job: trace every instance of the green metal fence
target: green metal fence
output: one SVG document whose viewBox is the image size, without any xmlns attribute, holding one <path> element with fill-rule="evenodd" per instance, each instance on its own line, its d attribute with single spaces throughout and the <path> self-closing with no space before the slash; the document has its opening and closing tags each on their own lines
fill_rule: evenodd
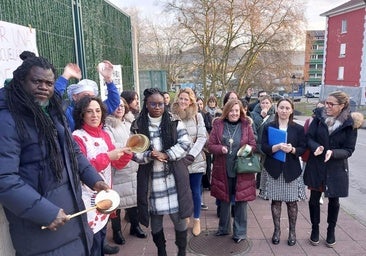
<svg viewBox="0 0 366 256">
<path fill-rule="evenodd" d="M 0 0 L 0 20 L 26 26 L 30 26 L 36 29 L 37 33 L 37 43 L 39 54 L 50 59 L 56 68 L 59 74 L 61 74 L 65 65 L 70 62 L 78 63 L 82 69 L 84 77 L 97 81 L 99 78 L 95 68 L 99 62 L 106 59 L 111 61 L 114 64 L 119 64 L 123 66 L 122 71 L 123 85 L 125 89 L 133 89 L 134 84 L 131 24 L 130 17 L 121 12 L 102 0 Z M 80 27 L 80 31 L 76 30 Z"/>
</svg>

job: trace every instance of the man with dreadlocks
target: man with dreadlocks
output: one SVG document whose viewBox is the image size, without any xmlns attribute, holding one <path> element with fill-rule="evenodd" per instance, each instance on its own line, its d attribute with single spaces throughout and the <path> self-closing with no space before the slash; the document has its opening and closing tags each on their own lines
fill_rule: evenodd
<svg viewBox="0 0 366 256">
<path fill-rule="evenodd" d="M 136 153 L 133 158 L 137 163 L 141 164 L 137 173 L 137 202 L 139 219 L 140 223 L 148 227 L 150 218 L 153 240 L 158 250 L 158 256 L 167 256 L 166 250 L 165 239 L 163 228 L 163 216 L 168 214 L 174 225 L 176 238 L 175 242 L 178 248 L 178 256 L 186 256 L 187 234 L 187 224 L 185 219 L 192 215 L 193 205 L 189 182 L 189 175 L 186 160 L 192 163 L 194 159 L 185 159 L 186 153 L 189 149 L 191 141 L 183 122 L 168 112 L 165 107 L 163 94 L 156 88 L 152 88 L 144 90 L 144 100 L 142 109 L 138 117 L 131 126 L 131 131 L 135 133 L 141 133 L 145 135 L 149 138 L 151 144 L 149 149 L 142 153 Z"/>
<path fill-rule="evenodd" d="M 93 234 L 87 223 L 85 214 L 71 219 L 66 215 L 86 209 L 81 197 L 81 190 L 80 181 L 97 191 L 104 190 L 109 188 L 82 153 L 72 137 L 61 106 L 61 100 L 54 92 L 55 68 L 43 57 L 29 57 L 14 71 L 13 78 L 9 84 L 0 90 L 0 144 L 0 202 L 3 206 L 9 225 L 10 234 L 17 255 L 76 255 L 81 256 L 88 255 L 92 244 Z M 45 225 L 47 229 L 40 228 Z"/>
</svg>

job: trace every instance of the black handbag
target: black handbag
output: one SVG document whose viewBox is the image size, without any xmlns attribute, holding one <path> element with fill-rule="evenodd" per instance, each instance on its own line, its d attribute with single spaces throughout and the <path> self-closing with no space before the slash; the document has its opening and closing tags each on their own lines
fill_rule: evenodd
<svg viewBox="0 0 366 256">
<path fill-rule="evenodd" d="M 257 173 L 261 172 L 262 169 L 260 161 L 260 156 L 257 154 L 253 154 L 253 153 L 246 156 L 238 156 L 236 160 L 236 172 L 240 174 L 241 173 Z"/>
</svg>

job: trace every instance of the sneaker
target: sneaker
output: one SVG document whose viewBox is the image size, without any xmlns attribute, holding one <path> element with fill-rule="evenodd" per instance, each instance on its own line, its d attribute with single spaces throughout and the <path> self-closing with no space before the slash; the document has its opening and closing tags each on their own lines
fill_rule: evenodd
<svg viewBox="0 0 366 256">
<path fill-rule="evenodd" d="M 201 210 L 208 210 L 208 206 L 204 204 L 201 204 Z"/>
</svg>

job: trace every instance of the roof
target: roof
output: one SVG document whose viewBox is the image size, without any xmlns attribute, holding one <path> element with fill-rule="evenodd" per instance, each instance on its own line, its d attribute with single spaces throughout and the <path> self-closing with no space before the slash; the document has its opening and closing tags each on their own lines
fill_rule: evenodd
<svg viewBox="0 0 366 256">
<path fill-rule="evenodd" d="M 322 16 L 332 16 L 356 10 L 363 8 L 365 8 L 366 2 L 366 0 L 352 0 L 343 4 L 328 11 L 321 14 L 319 15 Z"/>
</svg>

